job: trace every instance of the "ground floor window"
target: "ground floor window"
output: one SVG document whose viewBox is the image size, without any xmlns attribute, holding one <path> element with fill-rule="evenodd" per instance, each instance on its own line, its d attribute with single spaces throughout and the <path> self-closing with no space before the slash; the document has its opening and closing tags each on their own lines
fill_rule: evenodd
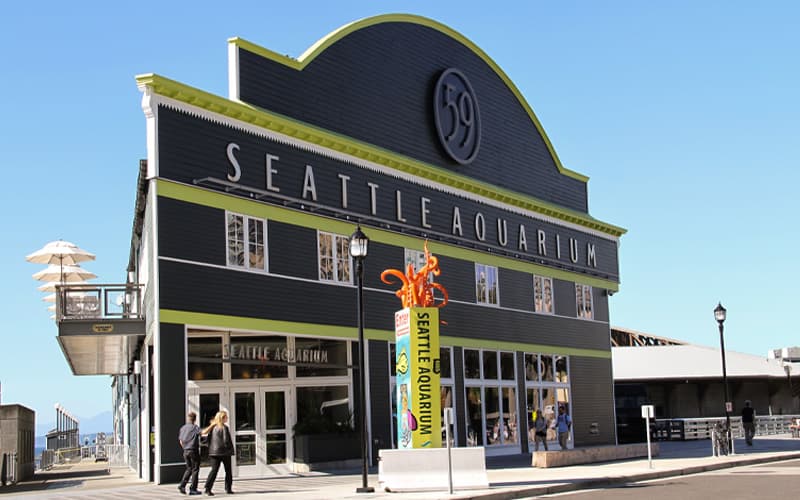
<svg viewBox="0 0 800 500">
<path fill-rule="evenodd" d="M 350 341 L 337 339 L 204 331 L 189 331 L 187 365 L 188 375 L 189 407 L 198 414 L 198 425 L 205 428 L 220 409 L 227 410 L 235 449 L 234 464 L 238 476 L 259 476 L 265 474 L 290 472 L 287 465 L 295 460 L 293 438 L 298 426 L 307 434 L 329 432 L 332 425 L 352 425 L 353 404 Z M 201 456 L 201 466 L 210 466 L 205 446 Z"/>
<path fill-rule="evenodd" d="M 534 422 L 536 413 L 541 412 L 546 423 L 546 440 L 551 441 L 557 441 L 557 431 L 555 427 L 555 419 L 558 413 L 558 408 L 563 406 L 571 416 L 571 405 L 569 381 L 569 358 L 566 356 L 536 353 L 524 353 L 526 379 L 525 383 L 526 397 L 526 410 L 528 422 L 528 439 L 532 447 L 534 442 Z"/>
<path fill-rule="evenodd" d="M 517 390 L 514 352 L 492 350 L 464 349 L 465 398 L 467 421 L 467 446 L 519 445 L 519 426 L 517 404 Z"/>
</svg>

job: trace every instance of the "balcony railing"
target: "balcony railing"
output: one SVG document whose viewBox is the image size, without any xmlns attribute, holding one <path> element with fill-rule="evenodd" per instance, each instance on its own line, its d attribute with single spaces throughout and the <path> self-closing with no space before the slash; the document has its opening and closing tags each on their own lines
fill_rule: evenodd
<svg viewBox="0 0 800 500">
<path fill-rule="evenodd" d="M 138 284 L 66 284 L 57 286 L 56 299 L 56 321 L 90 319 L 129 319 L 142 320 L 142 285 Z"/>
</svg>

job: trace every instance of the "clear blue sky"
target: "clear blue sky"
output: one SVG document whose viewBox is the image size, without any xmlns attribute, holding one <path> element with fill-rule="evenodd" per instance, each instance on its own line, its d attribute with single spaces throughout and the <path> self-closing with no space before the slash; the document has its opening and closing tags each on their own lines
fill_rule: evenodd
<svg viewBox="0 0 800 500">
<path fill-rule="evenodd" d="M 3 232 L 2 261 L 6 263 L 0 307 L 0 375 L 4 403 L 19 402 L 37 410 L 39 422 L 52 420 L 56 401 L 84 418 L 111 409 L 109 377 L 73 377 L 55 339 L 57 331 L 31 275 L 41 267 L 24 262 L 24 256 L 51 240 L 63 238 L 97 254 L 97 260 L 84 266 L 99 275 L 98 282 L 123 282 L 128 258 L 138 160 L 145 156 L 145 121 L 133 75 L 154 72 L 219 95 L 227 95 L 227 38 L 237 35 L 280 53 L 297 56 L 330 31 L 359 18 L 397 11 L 430 17 L 457 30 L 487 52 L 519 87 L 542 123 L 564 165 L 589 176 L 589 205 L 592 216 L 628 228 L 620 247 L 622 290 L 611 299 L 612 324 L 718 347 L 718 335 L 712 312 L 719 299 L 728 309 L 726 348 L 764 356 L 768 349 L 800 344 L 792 315 L 798 300 L 798 229 L 792 214 L 800 212 L 797 189 L 800 148 L 800 34 L 800 4 L 795 2 L 695 1 L 466 2 L 462 1 L 262 2 L 13 2 L 4 6 L 0 29 L 1 93 L 4 110 L 0 126 L 0 164 L 5 177 L 0 204 Z"/>
</svg>

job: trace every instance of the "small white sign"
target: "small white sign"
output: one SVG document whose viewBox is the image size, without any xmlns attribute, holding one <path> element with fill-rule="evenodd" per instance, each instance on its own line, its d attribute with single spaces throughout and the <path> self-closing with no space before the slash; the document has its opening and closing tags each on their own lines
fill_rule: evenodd
<svg viewBox="0 0 800 500">
<path fill-rule="evenodd" d="M 642 418 L 646 419 L 650 418 L 654 418 L 654 405 L 643 405 L 641 406 Z"/>
<path fill-rule="evenodd" d="M 726 402 L 726 411 L 729 413 L 733 411 L 733 407 L 732 402 Z"/>
</svg>

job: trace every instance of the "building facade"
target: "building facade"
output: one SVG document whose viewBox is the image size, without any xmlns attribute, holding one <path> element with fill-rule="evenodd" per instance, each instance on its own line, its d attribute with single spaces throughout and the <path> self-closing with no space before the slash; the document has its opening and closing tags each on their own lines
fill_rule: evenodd
<svg viewBox="0 0 800 500">
<path fill-rule="evenodd" d="M 184 467 L 175 436 L 187 410 L 197 411 L 202 426 L 222 407 L 228 410 L 235 443 L 234 472 L 238 477 L 257 477 L 296 470 L 302 463 L 353 458 L 343 451 L 323 459 L 309 458 L 297 439 L 321 416 L 339 422 L 368 418 L 372 461 L 380 448 L 394 446 L 394 312 L 401 307 L 392 287 L 379 280 L 383 270 L 420 262 L 424 241 L 440 261 L 442 276 L 434 278 L 449 291 L 449 304 L 441 310 L 442 406 L 455 408 L 454 440 L 457 446 L 485 446 L 488 454 L 528 452 L 530 411 L 538 408 L 551 418 L 559 404 L 567 407 L 574 420 L 572 446 L 616 443 L 608 303 L 619 282 L 617 247 L 624 230 L 589 216 L 586 177 L 563 167 L 536 116 L 518 89 L 489 56 L 463 36 L 432 20 L 395 14 L 357 21 L 324 38 L 298 59 L 287 58 L 238 38 L 229 40 L 229 95 L 226 99 L 154 74 L 138 76 L 146 119 L 147 159 L 141 166 L 131 251 L 130 282 L 141 284 L 146 333 L 132 357 L 141 363 L 115 378 L 118 438 L 134 447 L 142 476 L 158 482 L 177 481 Z M 356 286 L 347 240 L 358 224 L 371 240 L 364 275 L 367 415 L 358 415 Z"/>
</svg>

